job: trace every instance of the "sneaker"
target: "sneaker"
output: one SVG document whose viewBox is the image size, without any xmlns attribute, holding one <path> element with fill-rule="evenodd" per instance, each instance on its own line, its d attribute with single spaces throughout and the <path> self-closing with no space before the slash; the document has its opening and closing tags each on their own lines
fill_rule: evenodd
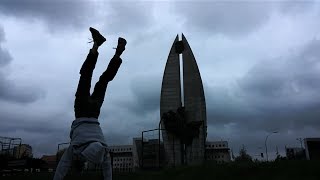
<svg viewBox="0 0 320 180">
<path fill-rule="evenodd" d="M 99 31 L 91 27 L 89 29 L 92 35 L 93 40 L 96 44 L 97 43 L 98 46 L 102 45 L 106 40 L 106 38 L 101 35 Z"/>
<path fill-rule="evenodd" d="M 125 47 L 127 43 L 127 41 L 123 38 L 119 37 L 118 40 L 118 44 L 116 50 L 116 54 L 121 55 L 125 49 Z"/>
</svg>

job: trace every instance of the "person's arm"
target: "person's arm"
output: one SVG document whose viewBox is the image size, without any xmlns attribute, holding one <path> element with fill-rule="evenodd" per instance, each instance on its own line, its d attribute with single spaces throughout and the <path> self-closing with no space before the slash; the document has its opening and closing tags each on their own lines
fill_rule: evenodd
<svg viewBox="0 0 320 180">
<path fill-rule="evenodd" d="M 104 157 L 104 161 L 102 163 L 102 168 L 104 180 L 112 180 L 112 171 L 111 160 L 110 153 L 108 152 L 106 152 L 106 155 Z"/>
<path fill-rule="evenodd" d="M 63 180 L 66 175 L 67 174 L 70 167 L 71 167 L 73 151 L 72 153 L 72 148 L 70 145 L 67 150 L 66 150 L 61 158 L 57 167 L 55 173 L 53 180 Z"/>
</svg>

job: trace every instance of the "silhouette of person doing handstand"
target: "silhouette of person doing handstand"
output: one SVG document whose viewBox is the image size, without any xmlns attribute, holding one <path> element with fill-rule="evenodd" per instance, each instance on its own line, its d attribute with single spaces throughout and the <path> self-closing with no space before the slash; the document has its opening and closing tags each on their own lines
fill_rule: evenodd
<svg viewBox="0 0 320 180">
<path fill-rule="evenodd" d="M 54 180 L 62 180 L 66 175 L 73 161 L 77 160 L 83 163 L 87 161 L 96 164 L 100 164 L 102 167 L 104 180 L 112 180 L 112 173 L 111 160 L 101 127 L 98 121 L 101 107 L 103 103 L 108 83 L 113 80 L 122 62 L 120 56 L 123 52 L 127 43 L 126 40 L 120 37 L 118 39 L 118 43 L 115 54 L 112 59 L 111 59 L 107 68 L 100 77 L 98 81 L 95 85 L 93 93 L 90 96 L 90 91 L 92 75 L 96 64 L 99 53 L 98 54 L 98 49 L 106 40 L 100 33 L 99 31 L 91 27 L 89 28 L 94 42 L 93 46 L 90 50 L 88 55 L 81 68 L 80 73 L 80 78 L 75 96 L 74 109 L 76 119 L 72 122 L 70 134 L 71 141 L 70 145 L 63 155 L 58 165 L 54 176 Z"/>
</svg>

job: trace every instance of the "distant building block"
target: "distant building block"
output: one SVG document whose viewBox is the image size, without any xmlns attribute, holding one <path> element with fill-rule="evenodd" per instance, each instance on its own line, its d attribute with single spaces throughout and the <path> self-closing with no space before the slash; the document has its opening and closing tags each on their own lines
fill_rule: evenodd
<svg viewBox="0 0 320 180">
<path fill-rule="evenodd" d="M 320 138 L 305 138 L 304 141 L 306 153 L 306 158 L 309 160 L 320 160 Z"/>
</svg>

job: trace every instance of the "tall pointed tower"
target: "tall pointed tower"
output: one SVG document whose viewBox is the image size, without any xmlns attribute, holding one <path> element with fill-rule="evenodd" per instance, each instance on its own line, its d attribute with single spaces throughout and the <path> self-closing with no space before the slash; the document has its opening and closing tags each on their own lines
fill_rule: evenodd
<svg viewBox="0 0 320 180">
<path fill-rule="evenodd" d="M 183 163 L 188 164 L 195 164 L 203 162 L 205 157 L 205 145 L 207 133 L 206 107 L 203 86 L 199 70 L 194 56 L 188 42 L 182 33 L 182 39 L 180 42 L 178 35 L 176 37 L 171 48 L 166 64 L 164 72 L 161 91 L 160 108 L 160 115 L 162 119 L 164 113 L 171 111 L 176 112 L 179 107 L 184 107 L 185 111 L 185 120 L 187 123 L 196 122 L 201 123 L 197 137 L 192 139 L 192 143 L 186 146 L 182 144 L 181 137 L 169 132 L 166 130 L 162 131 L 167 165 L 171 166 L 180 165 Z M 167 129 L 164 122 L 161 120 L 161 125 L 162 129 Z M 181 63 L 183 67 L 179 67 Z M 182 54 L 181 58 L 180 60 L 180 54 Z"/>
</svg>

